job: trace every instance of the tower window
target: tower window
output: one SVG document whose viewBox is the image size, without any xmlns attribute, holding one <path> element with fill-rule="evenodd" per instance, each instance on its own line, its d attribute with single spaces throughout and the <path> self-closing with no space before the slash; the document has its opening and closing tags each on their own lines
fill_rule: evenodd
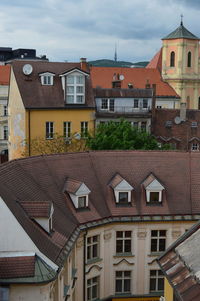
<svg viewBox="0 0 200 301">
<path fill-rule="evenodd" d="M 175 65 L 175 53 L 173 50 L 170 55 L 170 67 L 174 67 Z"/>
<path fill-rule="evenodd" d="M 187 67 L 191 67 L 191 52 L 189 50 L 188 54 L 187 63 Z"/>
</svg>

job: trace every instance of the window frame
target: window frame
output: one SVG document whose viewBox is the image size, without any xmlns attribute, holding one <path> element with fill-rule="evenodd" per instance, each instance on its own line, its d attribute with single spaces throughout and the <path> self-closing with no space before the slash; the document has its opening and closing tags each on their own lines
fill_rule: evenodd
<svg viewBox="0 0 200 301">
<path fill-rule="evenodd" d="M 191 51 L 188 51 L 187 58 L 187 67 L 190 68 L 192 67 L 192 55 Z"/>
<path fill-rule="evenodd" d="M 116 247 L 115 245 L 116 254 L 132 254 L 132 231 L 126 230 L 119 231 L 121 230 L 117 231 L 116 232 Z M 122 232 L 122 237 L 118 236 L 120 232 Z M 130 232 L 130 236 L 126 236 L 126 232 L 127 233 Z M 118 250 L 120 247 L 120 251 Z M 127 249 L 128 247 L 128 251 Z"/>
<path fill-rule="evenodd" d="M 3 108 L 4 115 L 2 116 L 8 116 L 8 106 L 6 105 L 4 105 Z"/>
<path fill-rule="evenodd" d="M 199 143 L 195 142 L 196 143 L 192 143 L 191 146 L 191 151 L 199 151 Z"/>
<path fill-rule="evenodd" d="M 151 230 L 150 243 L 150 252 L 153 253 L 157 253 L 164 252 L 166 250 L 167 234 L 167 230 L 161 230 L 153 229 Z M 157 232 L 156 235 L 153 235 L 153 232 Z M 163 242 L 164 244 L 164 249 L 163 246 Z M 165 233 L 162 233 L 163 232 Z"/>
<path fill-rule="evenodd" d="M 69 138 L 71 137 L 71 121 L 64 121 L 63 124 L 63 134 L 64 138 L 68 139 Z"/>
<path fill-rule="evenodd" d="M 45 134 L 46 140 L 50 140 L 54 139 L 54 122 L 50 121 L 46 121 L 45 125 L 46 123 Z"/>
<path fill-rule="evenodd" d="M 65 100 L 66 104 L 75 104 L 80 105 L 85 103 L 85 75 L 82 74 L 78 72 L 74 72 L 67 75 L 66 76 L 66 93 Z M 72 97 L 74 101 L 70 101 L 69 102 L 68 97 Z M 73 92 L 69 92 L 68 89 L 68 88 L 73 88 Z M 78 101 L 78 97 L 82 97 L 82 101 Z M 69 80 L 70 78 L 74 80 L 71 83 Z M 82 92 L 78 91 L 79 88 L 82 88 Z M 82 78 L 81 82 L 77 79 L 79 78 Z"/>
<path fill-rule="evenodd" d="M 81 209 L 89 207 L 88 206 L 88 195 L 81 195 L 77 197 L 77 209 Z M 80 206 L 79 199 L 82 199 L 80 198 L 84 198 L 84 206 Z"/>
<path fill-rule="evenodd" d="M 3 140 L 8 140 L 9 132 L 8 131 L 8 127 L 9 126 L 5 125 L 3 127 Z"/>
<path fill-rule="evenodd" d="M 80 125 L 81 138 L 87 138 L 88 134 L 88 121 L 82 121 L 81 120 Z"/>
<path fill-rule="evenodd" d="M 54 83 L 54 78 L 55 74 L 49 72 L 45 72 L 47 73 L 40 74 L 41 80 L 41 85 L 46 86 L 52 86 Z"/>
<path fill-rule="evenodd" d="M 162 292 L 164 291 L 164 275 L 161 270 L 157 269 L 151 269 L 149 272 L 149 293 Z M 158 289 L 159 285 L 159 280 L 162 280 L 163 289 L 161 290 Z M 151 289 L 152 281 L 156 283 L 152 284 L 155 286 L 155 290 L 153 290 Z M 151 272 L 156 272 L 155 275 L 151 275 Z M 163 274 L 160 274 L 161 273 Z"/>
<path fill-rule="evenodd" d="M 86 248 L 86 254 L 87 262 L 90 261 L 94 260 L 99 258 L 100 254 L 100 235 L 95 235 L 87 237 Z M 94 256 L 94 254 L 96 251 L 96 256 Z"/>
<path fill-rule="evenodd" d="M 132 271 L 130 270 L 118 270 L 120 271 L 115 271 L 115 294 L 127 294 L 131 293 L 132 288 L 131 283 L 132 285 Z M 129 290 L 125 290 L 126 284 L 125 286 L 125 281 L 128 281 L 129 283 Z M 121 290 L 118 290 L 117 287 L 117 282 L 121 281 L 119 282 L 121 282 L 120 287 L 121 285 Z M 121 273 L 121 276 L 117 275 L 117 273 Z M 129 276 L 124 274 L 129 273 Z"/>
<path fill-rule="evenodd" d="M 87 279 L 87 301 L 94 301 L 99 299 L 100 295 L 100 276 L 97 276 Z M 96 287 L 96 294 L 97 295 L 93 296 L 94 291 L 94 287 Z M 89 282 L 91 283 L 88 283 Z"/>
<path fill-rule="evenodd" d="M 175 52 L 173 51 L 171 51 L 170 56 L 170 67 L 175 67 Z"/>
</svg>

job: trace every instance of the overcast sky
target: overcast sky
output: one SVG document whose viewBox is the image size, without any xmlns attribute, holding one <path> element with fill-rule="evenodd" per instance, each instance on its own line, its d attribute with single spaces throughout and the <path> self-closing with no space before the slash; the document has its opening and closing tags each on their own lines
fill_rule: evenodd
<svg viewBox="0 0 200 301">
<path fill-rule="evenodd" d="M 25 48 L 32 48 L 36 49 L 38 55 L 46 54 L 51 61 L 79 61 L 79 57 L 85 57 L 89 60 L 93 60 L 102 58 L 113 59 L 114 55 L 115 43 L 117 47 L 118 60 L 124 60 L 134 62 L 146 60 L 150 60 L 154 54 L 158 51 L 161 46 L 161 38 L 163 37 L 178 27 L 180 23 L 180 15 L 183 14 L 183 22 L 186 28 L 196 35 L 200 37 L 200 25 L 199 21 L 200 7 L 200 0 L 32 0 L 0 0 L 0 47 Z"/>
</svg>

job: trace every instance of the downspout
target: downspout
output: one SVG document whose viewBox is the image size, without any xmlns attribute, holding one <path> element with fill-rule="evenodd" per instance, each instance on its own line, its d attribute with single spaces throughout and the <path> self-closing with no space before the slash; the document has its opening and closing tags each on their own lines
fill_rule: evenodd
<svg viewBox="0 0 200 301">
<path fill-rule="evenodd" d="M 28 153 L 29 157 L 31 154 L 30 147 L 31 149 L 30 142 L 31 144 L 31 140 L 30 133 L 31 135 L 30 124 L 30 110 L 28 110 Z"/>
<path fill-rule="evenodd" d="M 86 243 L 87 229 L 86 232 L 85 231 L 83 242 L 84 240 L 83 251 L 83 301 L 86 301 L 86 288 L 85 290 L 86 282 L 86 275 L 85 277 L 86 273 Z"/>
</svg>

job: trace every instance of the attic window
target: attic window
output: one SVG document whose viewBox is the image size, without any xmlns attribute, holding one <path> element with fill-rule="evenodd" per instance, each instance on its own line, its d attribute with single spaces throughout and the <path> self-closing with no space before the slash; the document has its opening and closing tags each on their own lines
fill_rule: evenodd
<svg viewBox="0 0 200 301">
<path fill-rule="evenodd" d="M 162 191 L 164 190 L 164 186 L 159 182 L 153 174 L 150 174 L 147 178 L 143 183 L 143 185 L 146 191 L 146 200 L 147 204 L 151 205 L 157 205 L 162 203 Z"/>
<path fill-rule="evenodd" d="M 84 183 L 70 178 L 68 178 L 66 182 L 64 188 L 64 192 L 68 194 L 69 194 L 74 206 L 76 209 L 87 208 L 89 207 L 89 195 L 91 191 L 89 189 Z"/>
<path fill-rule="evenodd" d="M 55 74 L 48 72 L 40 74 L 41 80 L 41 84 L 44 85 L 53 85 L 53 79 L 55 75 Z"/>
<path fill-rule="evenodd" d="M 117 173 L 110 183 L 110 186 L 113 188 L 115 197 L 115 202 L 118 204 L 127 204 L 131 203 L 131 192 L 133 189 L 133 187 L 124 179 L 118 174 Z"/>
</svg>

